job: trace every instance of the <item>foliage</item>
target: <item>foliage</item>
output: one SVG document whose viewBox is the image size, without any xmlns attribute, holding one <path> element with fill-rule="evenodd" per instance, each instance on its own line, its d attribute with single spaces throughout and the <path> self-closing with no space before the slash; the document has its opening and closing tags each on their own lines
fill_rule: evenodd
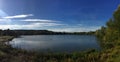
<svg viewBox="0 0 120 62">
<path fill-rule="evenodd" d="M 105 30 L 103 27 L 99 30 L 96 31 L 96 35 L 99 36 L 97 37 L 101 39 L 101 45 L 103 48 L 104 49 L 106 50 L 104 51 L 108 51 L 109 49 L 109 53 L 110 57 L 109 57 L 105 60 L 109 62 L 113 61 L 118 62 L 118 59 L 120 59 L 120 5 L 117 10 L 114 12 L 113 16 L 106 24 Z"/>
</svg>

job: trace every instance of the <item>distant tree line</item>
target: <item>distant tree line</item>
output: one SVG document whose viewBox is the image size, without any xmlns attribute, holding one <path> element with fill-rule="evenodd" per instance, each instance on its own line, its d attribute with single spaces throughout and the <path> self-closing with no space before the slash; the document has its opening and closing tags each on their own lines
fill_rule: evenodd
<svg viewBox="0 0 120 62">
<path fill-rule="evenodd" d="M 13 36 L 26 35 L 92 35 L 96 32 L 93 31 L 87 32 L 55 32 L 47 30 L 12 30 L 8 29 L 6 30 L 0 30 L 0 35 L 8 35 Z"/>
</svg>

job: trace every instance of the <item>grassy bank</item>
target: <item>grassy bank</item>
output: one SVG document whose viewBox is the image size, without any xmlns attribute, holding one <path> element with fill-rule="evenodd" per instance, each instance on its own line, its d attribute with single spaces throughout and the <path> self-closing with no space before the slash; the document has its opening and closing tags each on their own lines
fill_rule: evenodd
<svg viewBox="0 0 120 62">
<path fill-rule="evenodd" d="M 0 36 L 0 62 L 24 62 L 25 60 L 30 61 L 26 59 L 28 58 L 31 59 L 29 57 L 32 57 L 28 54 L 32 54 L 33 53 L 29 53 L 23 50 L 19 49 L 12 48 L 10 45 L 6 45 L 5 41 L 6 42 L 12 41 L 11 40 L 15 37 L 11 36 Z M 26 56 L 30 56 L 28 57 Z"/>
</svg>

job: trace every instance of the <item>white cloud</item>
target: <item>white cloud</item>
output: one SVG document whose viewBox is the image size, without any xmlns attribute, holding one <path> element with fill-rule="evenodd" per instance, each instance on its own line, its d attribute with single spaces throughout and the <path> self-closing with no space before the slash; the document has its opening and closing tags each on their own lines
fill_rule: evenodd
<svg viewBox="0 0 120 62">
<path fill-rule="evenodd" d="M 11 24 L 11 21 L 13 20 L 7 19 L 0 19 L 0 24 Z"/>
<path fill-rule="evenodd" d="M 51 20 L 39 19 L 26 19 L 21 21 L 32 22 L 60 22 L 58 21 Z"/>
<path fill-rule="evenodd" d="M 31 14 L 22 14 L 24 15 L 19 15 L 11 16 L 1 17 L 4 19 L 10 19 L 21 18 L 25 18 L 30 16 L 34 16 Z"/>
<path fill-rule="evenodd" d="M 97 27 L 93 26 L 88 26 L 90 27 L 82 27 L 70 28 L 71 27 L 67 28 L 68 27 L 64 28 L 59 28 L 47 29 L 49 30 L 59 32 L 86 32 L 98 30 L 100 27 L 101 26 L 95 26 Z"/>
<path fill-rule="evenodd" d="M 0 19 L 0 22 L 6 21 L 6 19 Z"/>
<path fill-rule="evenodd" d="M 12 25 L 0 25 L 0 29 L 9 29 L 7 28 L 12 29 L 38 29 L 46 27 L 57 26 L 62 25 L 64 24 L 51 23 L 30 23 L 32 24 L 24 25 L 16 25 L 18 24 Z"/>
<path fill-rule="evenodd" d="M 10 19 L 0 19 L 0 22 L 5 22 L 12 21 Z"/>
<path fill-rule="evenodd" d="M 94 31 L 100 28 L 100 26 L 86 26 L 82 24 L 71 25 L 73 26 L 67 24 L 55 23 L 60 21 L 49 20 L 39 19 L 27 19 L 19 20 L 23 22 L 23 21 L 27 22 L 29 23 L 27 24 L 24 25 L 16 24 L 11 25 L 10 23 L 14 22 L 9 19 L 16 18 L 20 18 L 24 17 L 22 18 L 30 16 L 30 15 L 25 15 L 27 16 L 23 15 L 24 16 L 17 15 L 18 16 L 6 17 L 5 19 L 5 17 L 2 19 L 0 19 L 0 22 L 5 22 L 8 24 L 6 25 L 0 25 L 0 29 L 9 29 L 7 28 L 12 29 L 47 29 L 52 31 L 63 32 L 83 32 Z M 53 28 L 53 27 L 57 27 L 58 28 Z M 12 22 L 7 22 L 10 21 Z M 28 22 L 33 22 L 31 23 Z M 31 15 L 32 16 L 32 13 Z M 41 22 L 43 23 L 40 23 Z"/>
<path fill-rule="evenodd" d="M 73 26 L 60 28 L 58 27 L 60 26 L 64 26 L 64 24 L 50 23 L 30 23 L 32 24 L 24 25 L 16 25 L 18 24 L 14 25 L 0 25 L 0 29 L 9 29 L 7 28 L 12 29 L 45 29 L 46 27 L 50 27 L 46 29 L 49 30 L 59 32 L 83 32 L 94 31 L 100 28 L 100 26 L 96 26 L 82 27 L 84 26 L 80 27 L 73 27 L 75 28 L 71 27 Z M 54 28 L 52 27 L 57 26 L 58 28 Z"/>
</svg>

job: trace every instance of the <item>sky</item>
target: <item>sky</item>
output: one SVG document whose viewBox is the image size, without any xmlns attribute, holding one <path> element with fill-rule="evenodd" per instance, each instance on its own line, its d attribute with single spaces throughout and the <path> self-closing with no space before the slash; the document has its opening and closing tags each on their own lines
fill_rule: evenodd
<svg viewBox="0 0 120 62">
<path fill-rule="evenodd" d="M 111 18 L 113 13 L 117 8 L 120 3 L 120 0 L 0 0 L 0 29 L 22 29 L 31 30 L 29 29 L 36 30 L 50 30 L 54 31 L 77 32 L 81 32 L 85 31 L 86 32 L 90 31 L 94 31 L 98 29 L 102 26 L 105 26 L 106 22 Z"/>
</svg>

